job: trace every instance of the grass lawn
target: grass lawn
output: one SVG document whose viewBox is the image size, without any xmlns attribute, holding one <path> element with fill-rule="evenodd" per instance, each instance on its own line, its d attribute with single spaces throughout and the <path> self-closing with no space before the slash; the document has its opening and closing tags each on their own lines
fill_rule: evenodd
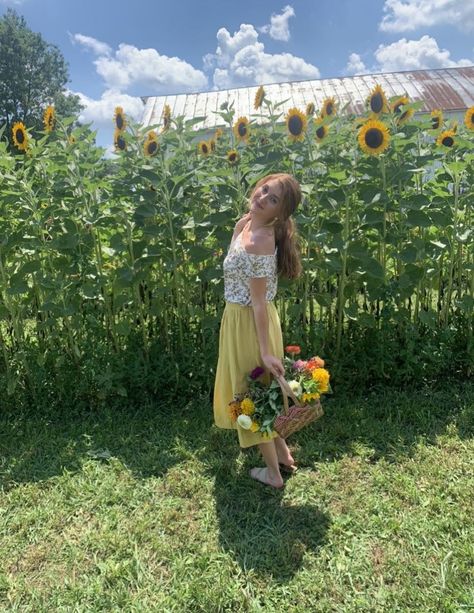
<svg viewBox="0 0 474 613">
<path fill-rule="evenodd" d="M 249 467 L 261 464 L 255 451 L 240 452 L 233 432 L 215 430 L 207 396 L 185 406 L 147 406 L 139 413 L 123 411 L 71 417 L 1 415 L 0 425 L 0 611 L 153 611 L 228 612 L 253 611 L 372 611 L 474 611 L 474 386 L 466 384 L 455 389 L 378 393 L 357 400 L 334 396 L 325 403 L 326 416 L 290 440 L 301 470 L 287 480 L 284 491 L 272 490 L 248 478 Z"/>
</svg>

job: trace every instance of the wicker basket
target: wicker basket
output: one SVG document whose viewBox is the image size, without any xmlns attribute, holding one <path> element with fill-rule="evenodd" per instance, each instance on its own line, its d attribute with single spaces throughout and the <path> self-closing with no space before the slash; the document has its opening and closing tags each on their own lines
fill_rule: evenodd
<svg viewBox="0 0 474 613">
<path fill-rule="evenodd" d="M 298 405 L 299 401 L 291 389 L 288 383 L 282 375 L 276 377 L 282 391 L 284 407 L 284 412 L 275 419 L 274 428 L 282 438 L 286 438 L 292 434 L 298 431 L 308 424 L 321 417 L 324 413 L 319 399 L 313 404 L 302 406 Z M 288 398 L 291 398 L 294 404 L 289 408 Z"/>
</svg>

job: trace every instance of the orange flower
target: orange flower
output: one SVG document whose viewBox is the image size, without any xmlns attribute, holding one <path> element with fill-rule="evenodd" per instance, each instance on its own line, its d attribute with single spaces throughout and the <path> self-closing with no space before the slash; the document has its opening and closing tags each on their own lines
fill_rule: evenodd
<svg viewBox="0 0 474 613">
<path fill-rule="evenodd" d="M 287 345 L 289 346 L 285 347 L 285 351 L 288 353 L 294 354 L 298 354 L 301 352 L 301 348 L 299 346 L 293 345 Z"/>
<path fill-rule="evenodd" d="M 318 368 L 324 368 L 325 364 L 324 360 L 318 356 L 313 356 L 307 363 L 307 367 L 306 365 L 307 370 L 312 371 Z"/>
<path fill-rule="evenodd" d="M 231 420 L 234 422 L 236 421 L 238 417 L 241 413 L 241 406 L 239 401 L 231 401 L 229 404 L 229 408 Z"/>
</svg>

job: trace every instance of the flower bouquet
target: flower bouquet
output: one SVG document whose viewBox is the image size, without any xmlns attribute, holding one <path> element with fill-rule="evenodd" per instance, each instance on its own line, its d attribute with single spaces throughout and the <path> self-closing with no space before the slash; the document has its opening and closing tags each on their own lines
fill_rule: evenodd
<svg viewBox="0 0 474 613">
<path fill-rule="evenodd" d="M 285 377 L 272 378 L 269 384 L 265 369 L 259 366 L 252 370 L 247 377 L 248 388 L 246 392 L 236 395 L 229 405 L 231 419 L 245 429 L 259 433 L 268 438 L 276 431 L 281 436 L 285 438 L 323 414 L 319 395 L 332 392 L 329 382 L 330 374 L 324 367 L 324 360 L 316 356 L 306 360 L 295 360 L 295 356 L 301 352 L 298 346 L 289 346 L 284 349 L 289 355 L 284 358 Z M 292 400 L 293 405 L 289 408 L 288 397 Z M 281 395 L 283 395 L 283 408 L 281 401 Z"/>
</svg>

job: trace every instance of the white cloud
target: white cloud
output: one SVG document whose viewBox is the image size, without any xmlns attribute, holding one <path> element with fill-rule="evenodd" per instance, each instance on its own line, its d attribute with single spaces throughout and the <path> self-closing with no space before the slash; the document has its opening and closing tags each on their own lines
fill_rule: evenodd
<svg viewBox="0 0 474 613">
<path fill-rule="evenodd" d="M 108 128 L 112 134 L 114 129 L 113 122 L 114 111 L 116 106 L 121 106 L 126 114 L 135 121 L 140 121 L 143 114 L 144 106 L 140 97 L 131 96 L 112 89 L 107 89 L 102 94 L 101 99 L 93 99 L 80 92 L 70 92 L 80 97 L 81 104 L 85 107 L 79 116 L 79 120 L 83 123 L 94 123 L 94 129 L 101 128 Z"/>
<path fill-rule="evenodd" d="M 258 41 L 258 33 L 252 25 L 242 24 L 239 30 L 232 35 L 224 28 L 219 29 L 217 36 L 218 45 L 215 53 L 206 55 L 203 60 L 206 69 L 214 69 L 213 80 L 215 88 L 220 89 L 243 86 L 258 85 L 265 83 L 319 78 L 320 74 L 317 67 L 304 61 L 303 59 L 287 53 L 277 54 L 269 54 L 265 52 L 263 43 Z"/>
<path fill-rule="evenodd" d="M 469 66 L 473 64 L 473 60 L 467 59 L 453 60 L 449 50 L 439 48 L 437 41 L 432 37 L 426 35 L 417 40 L 409 40 L 403 38 L 389 45 L 380 44 L 374 54 L 376 61 L 368 68 L 357 53 L 350 54 L 345 70 L 346 74 L 360 75 L 361 74 L 410 70 L 445 68 L 461 66 Z"/>
<path fill-rule="evenodd" d="M 180 58 L 163 55 L 154 49 L 139 49 L 132 45 L 122 43 L 112 58 L 103 56 L 94 61 L 98 73 L 104 80 L 108 89 L 127 89 L 133 87 L 148 95 L 158 95 L 178 93 L 206 89 L 208 82 L 204 73 Z"/>
<path fill-rule="evenodd" d="M 440 24 L 447 24 L 454 25 L 465 31 L 474 31 L 474 2 L 470 0 L 385 0 L 384 9 L 385 15 L 379 25 L 381 30 L 395 32 L 412 31 L 421 27 L 428 27 Z"/>
<path fill-rule="evenodd" d="M 364 62 L 362 60 L 360 55 L 356 53 L 351 53 L 345 70 L 346 74 L 351 74 L 358 75 L 367 73 L 367 69 Z"/>
<path fill-rule="evenodd" d="M 458 61 L 451 60 L 450 51 L 444 49 L 440 49 L 436 40 L 428 35 L 424 35 L 418 40 L 408 40 L 404 38 L 389 45 L 380 45 L 374 54 L 378 64 L 378 70 L 381 72 L 421 69 L 443 68 L 472 65 L 472 61 L 468 59 L 462 59 Z"/>
<path fill-rule="evenodd" d="M 92 37 L 84 35 L 79 33 L 73 34 L 69 33 L 70 40 L 73 44 L 78 43 L 87 49 L 90 50 L 97 55 L 102 56 L 102 55 L 106 56 L 110 54 L 112 50 L 110 46 L 105 43 L 98 40 Z"/>
<path fill-rule="evenodd" d="M 270 20 L 270 24 L 263 26 L 260 30 L 261 32 L 269 34 L 272 39 L 283 41 L 287 42 L 290 38 L 289 26 L 288 22 L 291 17 L 295 16 L 294 10 L 290 5 L 286 5 L 281 14 L 272 14 Z"/>
</svg>

